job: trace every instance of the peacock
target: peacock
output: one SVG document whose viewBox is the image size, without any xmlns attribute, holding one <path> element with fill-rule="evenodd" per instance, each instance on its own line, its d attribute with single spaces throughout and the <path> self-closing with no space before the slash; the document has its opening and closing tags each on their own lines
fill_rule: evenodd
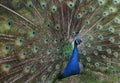
<svg viewBox="0 0 120 83">
<path fill-rule="evenodd" d="M 63 80 L 78 77 L 79 82 L 73 82 L 76 83 L 119 83 L 120 73 L 120 8 L 120 0 L 0 0 L 0 83 L 58 83 Z M 105 78 L 109 76 L 109 75 L 116 76 L 118 80 L 114 80 L 107 82 L 103 82 Z M 97 76 L 89 82 L 85 81 L 90 77 L 94 77 L 92 76 Z M 102 74 L 103 78 L 97 78 Z M 96 79 L 102 81 L 96 82 Z M 109 80 L 113 78 L 111 76 Z M 71 83 L 66 81 L 65 83 Z"/>
</svg>

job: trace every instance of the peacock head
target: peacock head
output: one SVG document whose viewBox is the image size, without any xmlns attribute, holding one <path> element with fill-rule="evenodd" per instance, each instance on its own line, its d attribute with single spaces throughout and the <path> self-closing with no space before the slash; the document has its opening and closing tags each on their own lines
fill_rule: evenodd
<svg viewBox="0 0 120 83">
<path fill-rule="evenodd" d="M 82 43 L 82 42 L 81 38 L 79 38 L 77 37 L 74 42 L 74 45 L 78 45 Z"/>
</svg>

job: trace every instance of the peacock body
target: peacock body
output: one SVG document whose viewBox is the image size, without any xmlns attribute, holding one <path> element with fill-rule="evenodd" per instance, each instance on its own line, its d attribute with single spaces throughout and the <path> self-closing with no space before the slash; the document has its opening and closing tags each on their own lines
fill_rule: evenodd
<svg viewBox="0 0 120 83">
<path fill-rule="evenodd" d="M 65 78 L 74 75 L 79 74 L 76 83 L 119 83 L 120 73 L 120 14 L 119 10 L 120 4 L 120 0 L 0 0 L 0 83 L 49 83 L 60 82 L 59 78 Z M 104 82 L 105 76 L 107 78 L 109 75 L 116 76 L 116 79 Z M 104 78 L 100 78 L 94 77 L 96 78 L 90 81 L 86 81 L 86 79 L 95 75 L 96 77 L 96 73 L 99 77 L 101 74 Z M 101 81 L 97 82 L 96 79 Z M 73 59 L 72 57 L 76 57 Z M 68 81 L 64 83 L 67 83 Z"/>
</svg>

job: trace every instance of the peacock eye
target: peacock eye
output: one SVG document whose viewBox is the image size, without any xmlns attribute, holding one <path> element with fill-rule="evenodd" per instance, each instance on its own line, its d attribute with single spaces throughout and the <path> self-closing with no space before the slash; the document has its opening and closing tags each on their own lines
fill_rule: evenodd
<svg viewBox="0 0 120 83">
<path fill-rule="evenodd" d="M 8 23 L 8 26 L 12 26 L 12 22 L 10 20 Z"/>
<path fill-rule="evenodd" d="M 47 43 L 48 43 L 48 39 L 46 38 L 44 42 Z"/>
<path fill-rule="evenodd" d="M 10 48 L 10 46 L 6 45 L 5 48 L 7 50 L 11 49 Z"/>
<path fill-rule="evenodd" d="M 64 32 L 63 31 L 63 35 L 66 35 L 68 33 Z"/>
<path fill-rule="evenodd" d="M 24 70 L 27 74 L 30 70 L 32 68 L 30 66 L 26 66 L 24 69 Z"/>
<path fill-rule="evenodd" d="M 87 39 L 92 41 L 94 39 L 92 35 L 88 35 L 90 36 L 87 36 Z"/>
<path fill-rule="evenodd" d="M 58 42 L 57 38 L 55 41 Z"/>
<path fill-rule="evenodd" d="M 109 11 L 112 12 L 113 10 L 113 8 L 109 8 Z"/>
<path fill-rule="evenodd" d="M 109 67 L 112 65 L 110 64 L 112 63 L 108 62 L 105 64 Z"/>
<path fill-rule="evenodd" d="M 92 12 L 96 9 L 95 8 L 91 6 L 89 9 L 91 13 Z"/>
<path fill-rule="evenodd" d="M 101 55 L 101 56 L 104 60 L 106 57 L 105 55 Z"/>
<path fill-rule="evenodd" d="M 59 50 L 61 48 L 58 47 L 57 49 Z"/>
<path fill-rule="evenodd" d="M 90 48 L 91 46 L 91 44 L 90 43 L 86 43 L 86 47 Z"/>
<path fill-rule="evenodd" d="M 5 68 L 9 68 L 11 66 L 7 64 L 6 63 Z"/>
<path fill-rule="evenodd" d="M 45 6 L 46 5 L 42 4 L 42 7 L 45 8 Z"/>
<path fill-rule="evenodd" d="M 99 0 L 98 4 L 101 5 L 103 5 L 104 1 L 103 0 Z"/>
<path fill-rule="evenodd" d="M 21 43 L 25 42 L 24 41 L 23 38 L 20 38 L 19 41 Z"/>
<path fill-rule="evenodd" d="M 109 13 L 107 12 L 103 12 L 103 17 L 105 17 L 109 15 Z"/>
<path fill-rule="evenodd" d="M 91 62 L 91 59 L 92 58 L 88 57 L 86 58 L 88 62 Z"/>
<path fill-rule="evenodd" d="M 42 81 L 46 79 L 46 75 L 43 75 L 41 79 Z"/>
<path fill-rule="evenodd" d="M 97 53 L 99 52 L 95 51 L 92 53 L 97 56 L 99 54 Z"/>
<path fill-rule="evenodd" d="M 34 29 L 33 31 L 30 32 L 29 36 L 32 38 L 36 37 L 37 33 Z"/>
<path fill-rule="evenodd" d="M 47 51 L 48 56 L 50 53 L 51 55 L 51 50 L 49 48 Z"/>
<path fill-rule="evenodd" d="M 58 47 L 55 49 L 58 51 L 60 51 L 60 48 Z"/>
<path fill-rule="evenodd" d="M 36 35 L 36 31 L 31 32 L 34 34 L 32 35 Z"/>
<path fill-rule="evenodd" d="M 75 36 L 76 34 L 76 32 L 74 30 L 72 33 L 72 36 Z"/>
<path fill-rule="evenodd" d="M 41 5 L 42 9 L 45 9 L 47 6 L 48 5 L 44 2 L 42 2 Z"/>
<path fill-rule="evenodd" d="M 3 64 L 3 66 L 5 70 L 5 71 L 9 71 L 11 67 L 11 65 L 9 64 Z"/>
<path fill-rule="evenodd" d="M 55 72 L 52 76 L 52 78 L 55 78 L 56 76 Z"/>
<path fill-rule="evenodd" d="M 20 46 L 24 43 L 24 39 L 21 37 L 19 38 L 17 38 L 15 42 L 16 45 Z"/>
<path fill-rule="evenodd" d="M 46 25 L 49 27 L 50 27 L 50 24 Z"/>
<path fill-rule="evenodd" d="M 89 25 L 91 23 L 88 21 L 89 20 L 85 21 L 85 25 Z"/>
<path fill-rule="evenodd" d="M 95 64 L 96 67 L 99 67 L 100 64 L 97 62 Z"/>
<path fill-rule="evenodd" d="M 78 13 L 77 18 L 80 19 L 80 15 Z"/>
<path fill-rule="evenodd" d="M 82 0 L 77 0 L 78 3 L 82 3 L 84 1 Z"/>
<path fill-rule="evenodd" d="M 26 67 L 27 70 L 31 69 L 29 68 L 31 67 Z"/>
<path fill-rule="evenodd" d="M 51 27 L 50 23 L 47 23 L 46 27 L 49 28 Z"/>
<path fill-rule="evenodd" d="M 112 37 L 110 37 L 109 40 L 112 44 L 113 43 L 115 42 L 115 39 Z"/>
<path fill-rule="evenodd" d="M 72 2 L 68 2 L 67 4 L 70 9 L 71 9 L 76 5 Z"/>
<path fill-rule="evenodd" d="M 27 52 L 23 52 L 23 55 L 26 56 L 27 54 Z"/>
<path fill-rule="evenodd" d="M 38 47 L 40 46 L 34 46 L 33 48 L 33 52 L 36 53 L 38 52 L 40 48 Z"/>
<path fill-rule="evenodd" d="M 47 71 L 50 72 L 52 71 L 52 66 L 48 67 Z"/>
<path fill-rule="evenodd" d="M 120 1 L 116 0 L 114 0 L 113 3 L 116 4 L 120 3 Z"/>
<path fill-rule="evenodd" d="M 60 65 L 58 63 L 55 68 L 56 70 L 60 69 Z"/>
<path fill-rule="evenodd" d="M 56 30 L 60 30 L 60 25 L 58 24 L 56 24 L 55 28 Z"/>
<path fill-rule="evenodd" d="M 114 22 L 117 23 L 119 22 L 119 19 L 117 18 L 115 18 Z"/>
<path fill-rule="evenodd" d="M 92 7 L 90 7 L 90 11 L 92 11 Z"/>
<path fill-rule="evenodd" d="M 104 3 L 101 1 L 98 3 L 101 5 Z"/>
<path fill-rule="evenodd" d="M 97 50 L 100 51 L 102 51 L 102 46 L 97 46 Z"/>
<path fill-rule="evenodd" d="M 83 50 L 82 53 L 83 55 L 87 55 L 87 54 L 86 50 Z"/>
<path fill-rule="evenodd" d="M 10 48 L 7 46 L 4 48 L 7 50 Z"/>
<path fill-rule="evenodd" d="M 106 16 L 108 14 L 105 12 L 104 11 L 103 16 Z"/>
<path fill-rule="evenodd" d="M 110 32 L 114 33 L 115 31 L 116 30 L 112 27 L 110 27 L 109 30 Z"/>
<path fill-rule="evenodd" d="M 112 52 L 112 50 L 110 49 L 108 49 L 105 51 L 109 54 L 113 53 Z"/>
<path fill-rule="evenodd" d="M 46 25 L 49 27 L 50 27 L 50 24 Z"/>
<path fill-rule="evenodd" d="M 100 29 L 100 26 L 97 26 L 98 29 Z"/>
<path fill-rule="evenodd" d="M 114 52 L 113 55 L 114 57 L 118 58 L 119 54 L 118 52 Z"/>
<path fill-rule="evenodd" d="M 109 9 L 110 13 L 116 13 L 118 9 L 115 7 L 110 7 Z"/>
<path fill-rule="evenodd" d="M 31 39 L 32 38 L 36 37 L 37 33 L 35 30 L 33 30 L 29 32 L 28 35 Z"/>
<path fill-rule="evenodd" d="M 56 5 L 52 6 L 51 10 L 53 14 L 54 13 L 57 11 L 57 7 L 55 6 Z"/>
<path fill-rule="evenodd" d="M 38 50 L 38 47 L 35 47 L 35 50 Z"/>
<path fill-rule="evenodd" d="M 36 68 L 34 67 L 32 68 L 31 69 L 31 73 L 34 73 L 36 70 Z"/>
<path fill-rule="evenodd" d="M 59 40 L 57 39 L 52 40 L 55 42 L 53 43 L 58 43 Z"/>
<path fill-rule="evenodd" d="M 5 72 L 9 72 L 10 68 L 11 70 L 11 65 L 7 63 L 5 64 L 1 64 L 1 69 Z"/>
<path fill-rule="evenodd" d="M 86 14 L 87 12 L 88 11 L 84 10 L 83 9 L 82 14 Z"/>
<path fill-rule="evenodd" d="M 72 7 L 74 5 L 71 4 L 68 6 Z"/>
<path fill-rule="evenodd" d="M 29 4 L 28 7 L 31 8 L 33 7 L 32 4 Z"/>
<path fill-rule="evenodd" d="M 48 42 L 48 39 L 46 39 L 46 42 Z"/>
<path fill-rule="evenodd" d="M 105 39 L 104 38 L 104 36 L 100 35 L 97 37 L 101 40 Z"/>
<path fill-rule="evenodd" d="M 77 14 L 77 19 L 79 19 L 83 16 L 80 14 L 81 13 Z"/>
<path fill-rule="evenodd" d="M 102 25 L 98 25 L 97 28 L 97 29 L 101 30 L 103 28 Z"/>
<path fill-rule="evenodd" d="M 24 42 L 21 40 L 20 38 L 20 42 Z"/>
</svg>

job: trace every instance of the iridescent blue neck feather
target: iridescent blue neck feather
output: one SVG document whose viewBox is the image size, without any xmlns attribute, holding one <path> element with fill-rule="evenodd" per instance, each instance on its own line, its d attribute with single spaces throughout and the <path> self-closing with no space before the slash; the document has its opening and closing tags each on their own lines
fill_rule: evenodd
<svg viewBox="0 0 120 83">
<path fill-rule="evenodd" d="M 81 44 L 79 43 L 83 42 L 81 40 L 77 38 L 74 43 L 74 49 L 71 57 L 70 60 L 67 65 L 64 71 L 65 72 L 63 72 L 61 77 L 64 78 L 74 75 L 76 75 L 80 73 L 80 69 L 78 57 L 78 50 L 77 46 L 78 44 L 77 43 Z"/>
</svg>

